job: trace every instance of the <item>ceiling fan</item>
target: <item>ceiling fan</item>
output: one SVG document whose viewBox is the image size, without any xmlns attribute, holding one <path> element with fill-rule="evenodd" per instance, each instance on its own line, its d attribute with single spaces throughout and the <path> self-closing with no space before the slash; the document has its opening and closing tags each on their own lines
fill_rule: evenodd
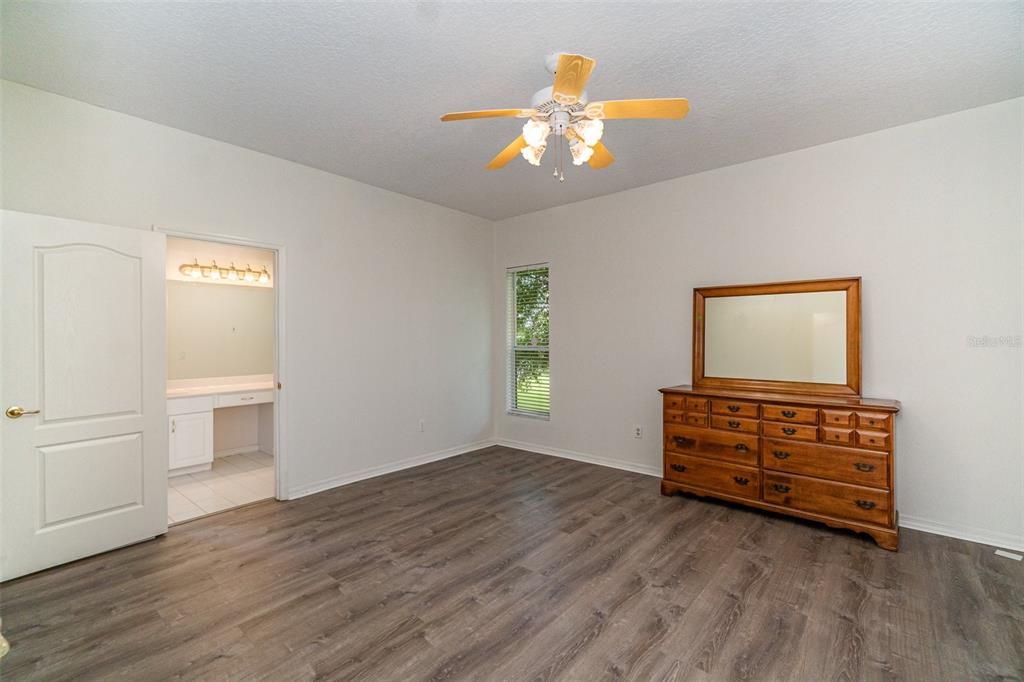
<svg viewBox="0 0 1024 682">
<path fill-rule="evenodd" d="M 606 168 L 615 160 L 601 140 L 604 130 L 604 120 L 636 118 L 681 119 L 689 112 L 688 100 L 680 98 L 618 100 L 590 102 L 584 87 L 596 63 L 593 59 L 577 54 L 555 53 L 546 58 L 547 69 L 554 74 L 554 85 L 538 90 L 531 99 L 531 109 L 497 109 L 448 113 L 441 117 L 441 121 L 450 121 L 497 117 L 529 118 L 523 127 L 523 133 L 494 157 L 487 165 L 488 170 L 501 169 L 519 153 L 532 165 L 539 166 L 550 135 L 555 135 L 558 155 L 554 175 L 564 182 L 562 159 L 562 139 L 567 140 L 574 166 L 588 163 L 594 169 Z"/>
</svg>

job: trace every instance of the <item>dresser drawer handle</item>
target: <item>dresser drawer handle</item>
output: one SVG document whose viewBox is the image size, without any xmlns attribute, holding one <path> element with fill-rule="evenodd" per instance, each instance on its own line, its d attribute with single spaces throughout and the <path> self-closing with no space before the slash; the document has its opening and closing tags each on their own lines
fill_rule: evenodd
<svg viewBox="0 0 1024 682">
<path fill-rule="evenodd" d="M 741 422 L 737 420 L 728 420 L 728 426 L 732 428 L 738 428 L 741 426 Z"/>
<path fill-rule="evenodd" d="M 855 468 L 859 471 L 864 472 L 870 472 L 875 470 L 875 465 L 868 463 L 858 463 L 860 462 L 854 464 Z"/>
<path fill-rule="evenodd" d="M 734 476 L 734 481 L 741 486 L 745 486 L 749 484 L 749 479 L 745 477 L 738 476 Z"/>
<path fill-rule="evenodd" d="M 875 508 L 876 504 L 875 502 L 866 500 L 861 500 L 856 500 L 856 505 L 862 509 L 869 510 Z"/>
<path fill-rule="evenodd" d="M 682 447 L 693 447 L 696 443 L 695 439 L 686 438 L 681 436 L 673 436 L 673 441 L 677 446 Z"/>
<path fill-rule="evenodd" d="M 786 451 L 774 450 L 772 453 L 775 458 L 782 460 L 786 459 L 790 457 L 790 453 Z"/>
<path fill-rule="evenodd" d="M 794 435 L 797 431 L 797 429 L 792 427 L 783 427 L 782 430 L 786 435 Z"/>
<path fill-rule="evenodd" d="M 782 484 L 774 483 L 773 488 L 776 492 L 783 493 L 787 493 L 791 490 L 790 486 Z"/>
<path fill-rule="evenodd" d="M 785 417 L 788 418 L 792 418 L 796 417 L 796 412 L 792 410 L 784 410 L 780 413 Z"/>
<path fill-rule="evenodd" d="M 728 405 L 727 408 L 729 411 L 734 413 L 739 412 L 740 408 L 740 406 L 736 405 Z"/>
<path fill-rule="evenodd" d="M 686 466 L 681 464 L 674 463 L 670 465 L 671 469 L 678 472 L 685 472 L 687 468 Z"/>
<path fill-rule="evenodd" d="M 734 446 L 734 449 L 738 451 L 745 452 L 749 450 L 748 446 L 742 443 L 739 443 Z"/>
</svg>

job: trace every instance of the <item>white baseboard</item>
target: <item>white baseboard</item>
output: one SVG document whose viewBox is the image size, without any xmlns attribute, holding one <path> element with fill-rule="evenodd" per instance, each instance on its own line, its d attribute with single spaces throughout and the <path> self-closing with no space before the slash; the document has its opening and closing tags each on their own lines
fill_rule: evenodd
<svg viewBox="0 0 1024 682">
<path fill-rule="evenodd" d="M 352 473 L 326 479 L 310 484 L 299 486 L 289 490 L 287 499 L 292 500 L 348 484 L 452 457 L 495 445 L 494 440 L 485 440 L 407 458 L 383 465 L 368 468 Z"/>
<path fill-rule="evenodd" d="M 970 527 L 960 527 L 911 516 L 900 514 L 900 527 L 1017 551 L 1024 551 L 1024 538 L 1002 533 L 997 533 Z M 496 439 L 496 444 L 546 455 L 554 456 L 659 477 L 663 475 L 659 466 L 649 466 L 568 450 L 544 446 L 532 443 L 502 439 Z"/>
<path fill-rule="evenodd" d="M 907 515 L 901 513 L 899 519 L 901 527 L 978 543 L 1011 550 L 1024 551 L 1024 538 L 1005 533 L 994 532 L 971 527 L 956 526 Z"/>
<path fill-rule="evenodd" d="M 213 456 L 216 458 L 229 456 L 239 454 L 244 454 L 248 453 L 259 452 L 260 448 L 258 444 L 252 444 L 239 447 L 215 451 Z"/>
<path fill-rule="evenodd" d="M 498 439 L 494 442 L 499 445 L 562 458 L 618 469 L 651 476 L 662 477 L 662 466 L 637 464 L 629 461 L 598 456 L 586 453 L 558 448 L 543 446 L 537 444 L 505 439 Z"/>
</svg>

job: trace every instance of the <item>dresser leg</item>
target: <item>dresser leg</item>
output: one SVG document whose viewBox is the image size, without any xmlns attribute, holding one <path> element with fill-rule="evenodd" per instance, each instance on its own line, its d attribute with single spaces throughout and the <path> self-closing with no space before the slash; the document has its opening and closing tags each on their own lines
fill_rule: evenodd
<svg viewBox="0 0 1024 682">
<path fill-rule="evenodd" d="M 875 541 L 878 546 L 884 549 L 892 551 L 898 551 L 899 538 L 898 529 L 894 530 L 874 531 L 866 531 Z"/>
<path fill-rule="evenodd" d="M 671 496 L 675 494 L 676 490 L 675 488 L 669 485 L 663 480 L 661 483 L 661 494 L 664 496 Z"/>
</svg>

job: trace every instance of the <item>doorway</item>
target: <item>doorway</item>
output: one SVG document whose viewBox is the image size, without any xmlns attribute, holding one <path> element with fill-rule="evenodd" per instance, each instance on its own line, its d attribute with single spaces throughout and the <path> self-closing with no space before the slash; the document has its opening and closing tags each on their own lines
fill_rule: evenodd
<svg viewBox="0 0 1024 682">
<path fill-rule="evenodd" d="M 280 249 L 226 238 L 168 233 L 166 250 L 168 470 L 167 521 L 170 526 L 278 496 L 280 485 L 279 325 L 280 277 Z"/>
</svg>

